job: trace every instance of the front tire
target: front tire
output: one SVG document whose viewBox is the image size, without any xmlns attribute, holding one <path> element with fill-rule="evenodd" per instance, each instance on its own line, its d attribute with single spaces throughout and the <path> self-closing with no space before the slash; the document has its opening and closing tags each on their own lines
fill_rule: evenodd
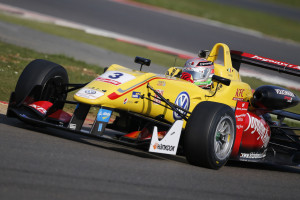
<svg viewBox="0 0 300 200">
<path fill-rule="evenodd" d="M 196 106 L 188 120 L 184 137 L 184 149 L 187 161 L 192 164 L 195 165 L 213 169 L 218 169 L 224 165 L 225 165 L 229 158 L 234 144 L 236 132 L 236 125 L 234 113 L 231 107 L 224 104 L 214 102 L 210 102 L 201 102 Z"/>
<path fill-rule="evenodd" d="M 66 99 L 67 95 L 66 91 L 68 82 L 69 83 L 67 71 L 61 66 L 55 63 L 46 60 L 38 59 L 29 63 L 25 68 L 19 78 L 15 90 L 14 95 L 15 105 L 19 106 L 23 104 L 29 104 L 35 101 L 49 101 L 55 103 L 55 107 L 60 110 L 64 105 L 63 101 Z"/>
</svg>

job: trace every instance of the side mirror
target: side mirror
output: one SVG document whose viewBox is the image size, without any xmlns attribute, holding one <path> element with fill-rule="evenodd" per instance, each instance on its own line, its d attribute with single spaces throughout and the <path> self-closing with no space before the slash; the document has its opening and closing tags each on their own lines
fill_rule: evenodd
<svg viewBox="0 0 300 200">
<path fill-rule="evenodd" d="M 216 75 L 213 75 L 212 78 L 212 80 L 217 82 L 220 83 L 225 84 L 223 85 L 229 86 L 231 82 L 231 80 L 226 78 L 221 77 Z"/>
<path fill-rule="evenodd" d="M 134 62 L 140 64 L 141 64 L 140 71 L 141 71 L 143 65 L 150 66 L 151 62 L 151 60 L 149 59 L 144 58 L 136 56 Z"/>
<path fill-rule="evenodd" d="M 209 50 L 201 50 L 200 52 L 199 50 L 198 57 L 203 58 L 207 58 L 209 53 Z"/>
</svg>

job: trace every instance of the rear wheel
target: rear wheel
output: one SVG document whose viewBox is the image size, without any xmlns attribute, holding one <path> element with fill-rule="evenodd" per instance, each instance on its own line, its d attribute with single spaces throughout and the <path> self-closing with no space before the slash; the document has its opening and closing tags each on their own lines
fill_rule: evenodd
<svg viewBox="0 0 300 200">
<path fill-rule="evenodd" d="M 236 129 L 235 118 L 233 110 L 228 106 L 224 104 L 213 102 L 202 102 L 196 106 L 188 120 L 184 137 L 184 149 L 187 161 L 194 165 L 205 167 L 213 169 L 218 169 L 223 166 L 227 162 L 232 151 L 233 146 L 235 138 Z"/>
</svg>

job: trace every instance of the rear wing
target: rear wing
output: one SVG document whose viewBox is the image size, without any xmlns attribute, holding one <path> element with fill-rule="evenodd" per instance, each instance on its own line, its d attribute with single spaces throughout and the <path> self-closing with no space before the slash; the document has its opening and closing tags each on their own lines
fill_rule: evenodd
<svg viewBox="0 0 300 200">
<path fill-rule="evenodd" d="M 230 52 L 231 54 L 232 64 L 235 69 L 239 71 L 239 70 L 241 63 L 249 64 L 252 65 L 280 72 L 280 73 L 284 73 L 300 77 L 300 66 L 284 62 L 255 55 L 239 51 L 231 50 Z"/>
</svg>

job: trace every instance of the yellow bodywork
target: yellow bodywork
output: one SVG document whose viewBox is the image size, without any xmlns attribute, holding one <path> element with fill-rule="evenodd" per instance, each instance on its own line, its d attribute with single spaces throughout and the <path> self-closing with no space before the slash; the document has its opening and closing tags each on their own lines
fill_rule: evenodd
<svg viewBox="0 0 300 200">
<path fill-rule="evenodd" d="M 98 98 L 94 99 L 82 97 L 75 94 L 74 99 L 79 102 L 87 104 L 96 105 L 129 111 L 137 113 L 151 117 L 164 116 L 164 119 L 170 122 L 174 122 L 175 120 L 173 111 L 165 107 L 166 103 L 155 98 L 155 93 L 146 86 L 148 84 L 171 102 L 175 102 L 178 97 L 184 95 L 189 97 L 189 111 L 192 112 L 196 105 L 203 101 L 212 101 L 226 104 L 234 108 L 237 100 L 248 101 L 252 96 L 252 92 L 250 86 L 242 81 L 238 72 L 232 66 L 229 47 L 225 44 L 219 43 L 214 46 L 207 59 L 210 61 L 214 62 L 216 75 L 232 80 L 230 86 L 226 86 L 221 84 L 214 83 L 212 89 L 203 89 L 187 81 L 175 77 L 137 71 L 114 64 L 110 66 L 104 74 L 94 80 L 83 88 L 87 90 L 94 90 L 98 91 L 103 95 Z M 216 64 L 218 54 L 221 49 L 223 49 L 224 55 L 224 64 Z M 128 79 L 116 82 L 108 77 L 115 79 L 127 77 Z"/>
</svg>

